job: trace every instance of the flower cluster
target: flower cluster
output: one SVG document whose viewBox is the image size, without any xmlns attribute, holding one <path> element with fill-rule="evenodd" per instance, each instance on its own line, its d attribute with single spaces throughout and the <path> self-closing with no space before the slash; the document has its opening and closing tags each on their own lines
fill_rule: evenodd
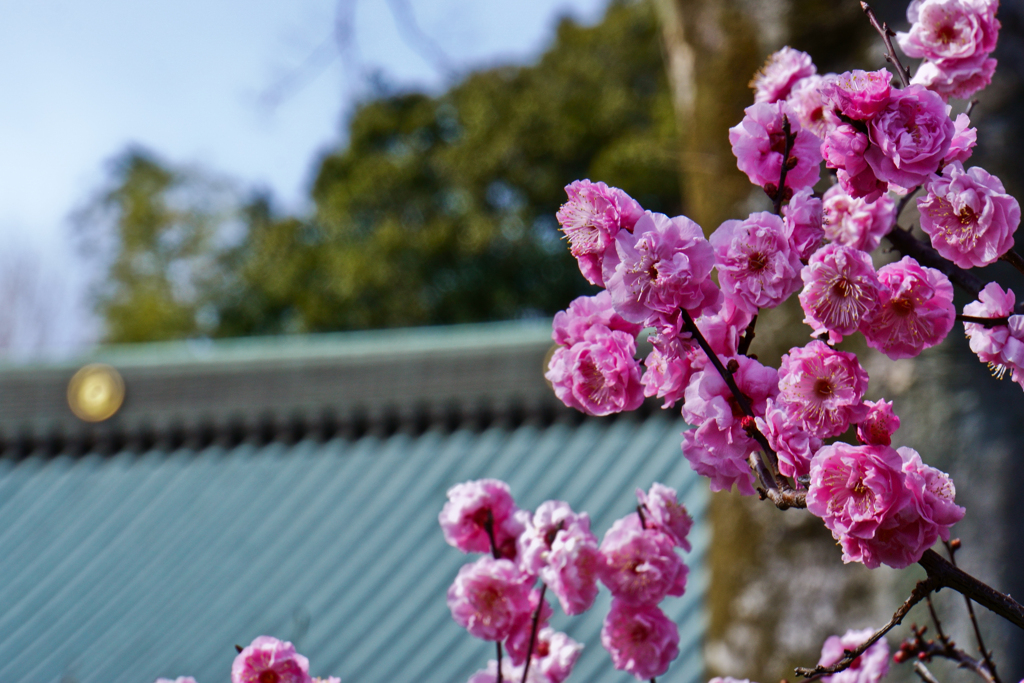
<svg viewBox="0 0 1024 683">
<path fill-rule="evenodd" d="M 231 673 L 231 683 L 341 683 L 341 679 L 337 677 L 320 678 L 309 676 L 309 660 L 304 656 L 297 653 L 292 643 L 269 636 L 258 636 L 246 648 L 240 649 L 232 664 Z M 155 683 L 197 683 L 193 677 L 179 677 L 173 680 L 164 678 L 157 679 Z"/>
<path fill-rule="evenodd" d="M 883 563 L 900 569 L 916 562 L 938 539 L 949 540 L 949 528 L 963 517 L 964 509 L 954 503 L 955 489 L 951 480 L 945 473 L 923 464 L 918 453 L 907 447 L 895 449 L 883 444 L 867 444 L 858 446 L 837 443 L 821 448 L 812 460 L 807 498 L 808 510 L 822 519 L 842 548 L 844 562 L 858 561 L 873 569 Z"/>
<path fill-rule="evenodd" d="M 970 348 L 983 362 L 987 363 L 996 375 L 1001 378 L 1009 371 L 1012 380 L 1024 388 L 1024 315 L 1014 315 L 1015 294 L 1010 290 L 1004 290 L 996 283 L 989 283 L 979 295 L 979 300 L 965 306 L 964 315 L 990 319 L 1005 319 L 1005 324 L 995 324 L 991 326 L 975 323 L 965 323 L 966 334 L 970 340 Z"/>
<path fill-rule="evenodd" d="M 662 399 L 666 409 L 682 403 L 680 413 L 693 428 L 683 433 L 682 453 L 696 472 L 709 478 L 712 491 L 759 492 L 783 508 L 805 503 L 840 543 L 844 561 L 903 568 L 916 561 L 963 516 L 949 475 L 924 463 L 916 450 L 892 444 L 901 422 L 889 400 L 867 400 L 869 377 L 855 354 L 834 347 L 859 332 L 869 347 L 893 360 L 912 358 L 944 341 L 957 319 L 951 279 L 968 282 L 956 268 L 982 267 L 1002 259 L 1024 268 L 1012 246 L 1022 213 L 999 179 L 979 167 L 966 167 L 979 137 L 966 112 L 952 118 L 948 99 L 968 97 L 991 81 L 998 33 L 997 0 L 913 0 L 908 10 L 910 29 L 897 38 L 907 55 L 924 60 L 911 80 L 900 67 L 902 88 L 887 69 L 819 74 L 809 55 L 787 47 L 772 55 L 753 80 L 754 102 L 728 134 L 737 167 L 772 200 L 774 209 L 723 222 L 707 239 L 692 219 L 645 212 L 621 191 L 581 180 L 569 186 L 559 218 L 586 279 L 607 290 L 576 302 L 555 318 L 555 348 L 546 375 L 563 402 L 597 416 L 628 409 L 650 396 Z M 675 645 L 656 603 L 685 587 L 685 567 L 674 553 L 686 531 L 670 532 L 671 508 L 660 509 L 654 489 L 640 496 L 641 511 L 615 522 L 598 549 L 600 579 L 614 594 L 602 638 L 616 665 L 643 679 L 658 675 L 668 663 L 650 653 L 674 652 Z M 1024 388 L 1024 315 L 1016 315 L 1014 293 L 991 282 L 963 312 L 971 349 L 1001 377 L 1007 373 Z M 763 365 L 749 350 L 760 311 L 780 305 L 796 292 L 812 339 L 784 354 L 778 369 Z M 835 683 L 876 683 L 885 672 L 888 649 L 882 640 L 868 648 Z M 826 640 L 820 662 L 826 667 L 870 635 L 852 631 Z M 920 224 L 934 251 L 898 224 L 900 213 L 917 194 Z M 878 268 L 871 254 L 886 238 L 904 256 Z M 642 365 L 634 358 L 637 338 L 646 327 L 651 348 Z M 832 187 L 817 189 L 823 162 L 832 177 Z M 857 445 L 842 441 L 855 431 Z"/>
<path fill-rule="evenodd" d="M 470 679 L 470 683 L 495 683 L 500 670 L 503 680 L 529 680 L 538 683 L 561 683 L 568 677 L 583 646 L 546 625 L 554 612 L 543 596 L 548 590 L 554 593 L 566 615 L 579 615 L 592 607 L 598 592 L 598 579 L 612 590 L 613 601 L 602 632 L 602 642 L 611 654 L 614 665 L 644 680 L 663 674 L 678 653 L 678 630 L 656 605 L 667 595 L 683 595 L 688 569 L 674 549 L 691 549 L 687 537 L 693 522 L 672 489 L 656 482 L 647 493 L 637 490 L 640 513 L 634 513 L 615 523 L 598 547 L 587 513 L 576 513 L 563 501 L 545 501 L 532 513 L 516 508 L 506 483 L 480 479 L 453 486 L 439 519 L 448 543 L 466 552 L 490 552 L 461 568 L 447 595 L 453 619 L 477 638 L 504 643 L 508 656 L 499 663 L 496 659 Z M 500 519 L 517 519 L 516 553 L 504 556 L 496 543 L 483 551 L 473 541 L 475 533 L 464 532 L 482 518 L 489 536 Z M 542 589 L 534 587 L 539 578 Z"/>
<path fill-rule="evenodd" d="M 898 44 L 908 56 L 924 60 L 912 81 L 936 92 L 946 100 L 950 98 L 968 98 L 990 83 L 996 67 L 996 60 L 989 57 L 996 47 L 1000 25 L 995 16 L 999 0 L 912 0 L 907 11 L 907 19 L 911 24 L 910 31 L 897 33 Z"/>
</svg>

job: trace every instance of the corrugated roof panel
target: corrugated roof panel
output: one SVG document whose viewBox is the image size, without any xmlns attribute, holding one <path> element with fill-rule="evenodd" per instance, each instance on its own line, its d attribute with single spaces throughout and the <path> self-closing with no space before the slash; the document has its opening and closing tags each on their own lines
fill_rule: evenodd
<svg viewBox="0 0 1024 683">
<path fill-rule="evenodd" d="M 119 455 L 108 458 L 32 457 L 19 462 L 0 461 L 0 573 L 7 589 L 0 593 L 0 680 L 149 683 L 159 676 L 195 675 L 200 683 L 227 681 L 235 643 L 244 645 L 261 632 L 292 640 L 310 658 L 314 675 L 339 674 L 346 683 L 397 681 L 463 681 L 494 657 L 494 645 L 473 639 L 452 621 L 445 602 L 445 593 L 462 563 L 473 560 L 445 544 L 436 519 L 450 485 L 487 476 L 508 480 L 519 505 L 529 509 L 552 497 L 590 513 L 597 536 L 636 505 L 633 490 L 657 480 L 676 487 L 696 519 L 688 595 L 665 602 L 665 610 L 681 624 L 681 656 L 664 680 L 694 683 L 702 676 L 700 599 L 705 581 L 700 566 L 708 536 L 702 522 L 707 487 L 691 471 L 679 452 L 681 421 L 659 416 L 643 421 L 622 420 L 456 431 L 285 445 Z M 628 681 L 631 677 L 613 670 L 598 637 L 609 599 L 604 589 L 597 608 L 580 617 L 566 618 L 557 607 L 554 624 L 587 645 L 572 681 Z"/>
</svg>

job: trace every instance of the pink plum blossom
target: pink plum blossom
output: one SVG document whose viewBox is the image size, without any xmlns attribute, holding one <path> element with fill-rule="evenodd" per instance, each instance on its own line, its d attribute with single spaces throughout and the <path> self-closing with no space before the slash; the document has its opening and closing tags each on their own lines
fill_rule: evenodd
<svg viewBox="0 0 1024 683">
<path fill-rule="evenodd" d="M 231 683 L 311 683 L 308 671 L 308 658 L 296 653 L 292 643 L 279 640 L 270 636 L 259 636 L 236 656 L 232 664 L 231 675 Z"/>
<path fill-rule="evenodd" d="M 671 662 L 679 655 L 678 645 L 679 641 L 678 627 L 656 605 L 637 605 L 613 598 L 610 610 L 605 620 L 601 633 L 602 644 L 610 654 L 615 668 L 629 673 L 642 682 L 666 673 Z"/>
<path fill-rule="evenodd" d="M 998 0 L 915 0 L 908 6 L 907 17 L 911 23 L 910 32 L 899 32 L 896 37 L 903 51 L 909 56 L 926 60 L 919 68 L 912 82 L 930 88 L 946 99 L 952 97 L 967 98 L 990 83 L 997 62 L 989 56 L 996 46 L 1000 25 L 996 17 Z"/>
<path fill-rule="evenodd" d="M 944 161 L 945 165 L 955 161 L 964 163 L 973 155 L 973 149 L 977 143 L 977 129 L 970 126 L 970 121 L 967 113 L 960 113 L 954 121 L 955 130 L 950 149 Z"/>
<path fill-rule="evenodd" d="M 822 440 L 809 434 L 797 423 L 790 418 L 790 411 L 778 406 L 773 400 L 769 399 L 764 417 L 756 417 L 756 425 L 777 455 L 779 471 L 783 476 L 798 478 L 808 475 L 812 457 L 822 445 Z"/>
<path fill-rule="evenodd" d="M 906 484 L 912 494 L 922 520 L 934 527 L 934 533 L 943 540 L 948 541 L 950 537 L 949 528 L 963 518 L 966 509 L 955 504 L 955 487 L 951 478 L 945 473 L 922 462 L 920 455 L 916 450 L 906 447 L 896 449 L 904 461 L 903 470 L 906 475 Z M 934 541 L 926 544 L 929 548 Z"/>
<path fill-rule="evenodd" d="M 516 540 L 523 529 L 522 523 L 516 519 L 515 514 L 518 509 L 505 482 L 493 479 L 483 479 L 456 484 L 447 491 L 448 499 L 439 515 L 439 521 L 447 543 L 465 552 L 492 553 L 491 543 L 486 527 L 489 519 L 492 523 L 496 543 L 501 557 L 516 558 Z"/>
<path fill-rule="evenodd" d="M 814 185 L 819 180 L 821 156 L 818 138 L 812 133 L 801 128 L 798 118 L 785 102 L 759 103 L 745 109 L 745 116 L 741 123 L 729 129 L 729 140 L 740 170 L 744 172 L 753 184 L 764 187 L 771 197 L 778 188 L 786 145 L 786 137 L 784 133 L 784 117 L 788 118 L 791 132 L 795 137 L 788 159 L 790 164 L 796 164 L 787 171 L 785 184 L 791 192 Z"/>
<path fill-rule="evenodd" d="M 503 657 L 501 663 L 502 682 L 507 683 L 518 683 L 523 680 L 524 666 L 515 666 L 509 657 Z M 486 668 L 475 673 L 468 679 L 467 683 L 498 683 L 498 662 L 494 660 L 489 660 Z M 535 666 L 531 666 L 525 683 L 552 683 L 549 679 Z"/>
<path fill-rule="evenodd" d="M 564 501 L 546 501 L 539 506 L 533 517 L 526 520 L 526 528 L 519 540 L 520 563 L 525 572 L 539 576 L 558 598 L 565 612 L 570 615 L 578 614 L 590 608 L 597 594 L 597 573 L 601 561 L 596 538 L 591 531 L 589 516 L 585 513 L 575 513 Z"/>
<path fill-rule="evenodd" d="M 803 129 L 814 134 L 818 139 L 824 139 L 830 130 L 839 124 L 839 120 L 832 111 L 831 106 L 821 93 L 821 88 L 827 78 L 835 75 L 831 74 L 825 77 L 814 75 L 800 80 L 793 87 L 787 100 L 798 121 Z"/>
<path fill-rule="evenodd" d="M 568 348 L 560 346 L 552 356 L 545 377 L 552 383 L 556 396 L 566 405 L 591 415 L 604 415 L 636 409 L 643 401 L 643 388 L 641 384 L 639 363 L 634 359 L 636 348 L 635 339 L 626 332 L 611 330 L 597 323 L 586 331 L 583 340 Z"/>
<path fill-rule="evenodd" d="M 905 257 L 899 261 L 885 266 L 877 272 L 885 296 L 880 306 L 868 317 L 863 320 L 860 328 L 869 346 L 880 351 L 892 359 L 916 357 L 923 349 L 937 345 L 945 338 L 955 322 L 955 308 L 953 304 L 953 288 L 947 276 L 935 269 L 920 266 L 912 257 Z"/>
<path fill-rule="evenodd" d="M 800 273 L 805 286 L 798 298 L 805 314 L 803 322 L 811 326 L 814 336 L 827 333 L 829 343 L 834 344 L 858 330 L 862 320 L 871 315 L 878 304 L 882 294 L 882 288 L 869 255 L 858 249 L 840 244 L 832 243 L 818 250 Z"/>
<path fill-rule="evenodd" d="M 888 671 L 889 648 L 884 636 L 874 643 L 845 670 L 836 674 L 821 678 L 827 683 L 879 683 Z M 834 635 L 829 637 L 823 645 L 818 665 L 823 666 L 831 666 L 844 657 L 846 650 L 852 650 L 860 646 L 874 634 L 871 628 L 863 630 L 848 630 L 842 637 Z"/>
<path fill-rule="evenodd" d="M 866 415 L 867 410 L 861 403 L 868 384 L 868 376 L 853 353 L 835 350 L 815 339 L 803 348 L 792 348 L 788 354 L 783 355 L 779 371 L 779 393 L 776 405 L 790 413 L 790 419 L 810 435 L 823 439 L 843 433 L 851 422 L 856 423 Z"/>
<path fill-rule="evenodd" d="M 908 56 L 936 62 L 954 60 L 976 60 L 978 56 L 990 54 L 996 47 L 1000 25 L 995 16 L 999 0 L 913 0 L 907 8 L 907 19 L 911 23 L 910 32 L 897 32 L 897 41 Z"/>
<path fill-rule="evenodd" d="M 668 408 L 683 399 L 685 389 L 694 373 L 700 369 L 694 365 L 695 358 L 703 353 L 693 344 L 688 344 L 677 339 L 669 341 L 663 340 L 653 340 L 649 337 L 653 344 L 653 349 L 644 362 L 646 369 L 641 379 L 644 389 L 644 395 L 648 397 L 654 396 L 664 399 L 663 407 Z M 697 362 L 702 367 L 705 361 L 701 360 Z"/>
<path fill-rule="evenodd" d="M 656 317 L 655 324 L 656 333 L 647 338 L 654 348 L 645 361 L 646 370 L 642 378 L 645 396 L 655 396 L 666 399 L 663 407 L 670 407 L 684 398 L 685 391 L 694 374 L 704 369 L 709 360 L 701 348 L 682 328 L 682 320 L 678 312 L 672 316 L 662 315 Z M 736 356 L 741 338 L 753 315 L 740 309 L 730 300 L 722 300 L 717 306 L 708 309 L 694 322 L 715 353 L 721 356 Z"/>
<path fill-rule="evenodd" d="M 647 527 L 660 531 L 666 535 L 679 547 L 688 552 L 692 549 L 687 537 L 694 521 L 687 511 L 686 507 L 678 502 L 676 490 L 655 481 L 647 493 L 638 488 L 636 492 L 639 505 L 644 508 Z"/>
<path fill-rule="evenodd" d="M 829 130 L 820 147 L 821 154 L 829 168 L 837 169 L 837 178 L 842 189 L 852 197 L 864 198 L 868 201 L 873 201 L 882 195 L 887 189 L 887 183 L 877 177 L 865 157 L 870 144 L 867 134 L 848 123 L 840 123 Z"/>
<path fill-rule="evenodd" d="M 828 240 L 868 252 L 873 251 L 880 243 L 882 237 L 889 233 L 895 224 L 897 207 L 894 201 L 887 195 L 882 195 L 870 202 L 867 198 L 854 198 L 840 184 L 827 190 L 823 197 L 824 233 Z"/>
<path fill-rule="evenodd" d="M 1024 316 L 1013 315 L 1015 296 L 1011 289 L 1004 292 L 997 283 L 991 282 L 979 293 L 979 300 L 964 306 L 964 314 L 975 317 L 986 318 L 997 318 L 1008 317 L 1008 324 L 989 327 L 974 323 L 965 323 L 964 327 L 970 342 L 971 350 L 993 369 L 994 374 L 1001 378 L 1009 371 L 1013 381 L 1024 387 Z"/>
<path fill-rule="evenodd" d="M 920 65 L 911 82 L 915 85 L 920 85 L 937 94 L 946 102 L 951 98 L 966 99 L 990 84 L 997 65 L 996 59 L 989 58 L 973 62 L 955 62 L 948 65 L 925 61 Z"/>
<path fill-rule="evenodd" d="M 871 569 L 883 564 L 899 569 L 904 568 L 916 562 L 940 538 L 949 539 L 949 527 L 963 517 L 964 510 L 953 502 L 955 491 L 952 482 L 945 473 L 922 464 L 919 456 L 913 449 L 901 448 L 897 451 L 903 461 L 905 501 L 892 511 L 872 535 L 849 535 L 839 538 L 844 554 L 844 561 L 859 561 Z"/>
<path fill-rule="evenodd" d="M 792 87 L 800 80 L 816 73 L 816 68 L 808 54 L 786 46 L 769 56 L 767 60 L 751 81 L 750 85 L 755 91 L 755 102 L 773 103 L 787 98 Z"/>
<path fill-rule="evenodd" d="M 735 484 L 742 495 L 754 494 L 752 475 L 747 460 L 748 455 L 759 448 L 758 444 L 745 430 L 743 424 L 745 415 L 739 403 L 715 369 L 709 366 L 694 376 L 686 391 L 682 414 L 688 423 L 697 427 L 683 433 L 682 452 L 697 473 L 710 478 L 711 491 L 729 490 Z M 732 377 L 740 390 L 748 399 L 755 417 L 764 415 L 768 399 L 778 395 L 778 371 L 744 355 L 721 359 L 725 365 L 735 360 L 737 368 Z"/>
<path fill-rule="evenodd" d="M 684 593 L 688 569 L 676 552 L 674 540 L 660 531 L 652 528 L 643 528 L 638 513 L 633 513 L 616 521 L 606 533 L 600 547 L 604 561 L 599 570 L 601 580 L 619 600 L 636 604 L 657 604 L 667 595 L 679 596 Z"/>
<path fill-rule="evenodd" d="M 862 444 L 891 446 L 891 435 L 900 427 L 900 420 L 893 410 L 891 401 L 887 402 L 883 398 L 875 402 L 864 402 L 869 411 L 866 417 L 858 424 L 857 435 Z"/>
<path fill-rule="evenodd" d="M 993 263 L 1014 246 L 1013 236 L 1021 220 L 1020 206 L 1015 198 L 1006 193 L 1000 180 L 979 167 L 973 167 L 965 171 L 960 161 L 954 161 L 945 167 L 941 176 L 937 176 L 927 185 L 928 195 L 917 200 L 922 230 L 929 235 L 933 247 L 944 257 L 962 268 L 980 267 Z"/>
<path fill-rule="evenodd" d="M 840 114 L 850 119 L 865 121 L 870 120 L 886 107 L 890 99 L 892 74 L 886 68 L 871 72 L 855 70 L 837 75 L 825 80 L 821 87 L 822 94 Z"/>
<path fill-rule="evenodd" d="M 736 307 L 754 315 L 762 307 L 775 307 L 800 288 L 800 257 L 790 245 L 782 218 L 766 211 L 751 214 L 745 221 L 727 220 L 709 237 L 713 247 L 722 291 L 727 299 L 733 301 Z"/>
<path fill-rule="evenodd" d="M 511 560 L 494 558 L 484 555 L 477 560 L 462 567 L 447 594 L 447 601 L 454 620 L 474 636 L 484 640 L 499 641 L 508 637 L 521 614 L 530 612 L 530 576 L 524 573 Z"/>
<path fill-rule="evenodd" d="M 615 249 L 609 251 L 604 262 L 605 280 L 616 310 L 627 320 L 641 324 L 656 312 L 670 313 L 682 307 L 697 317 L 705 306 L 715 304 L 719 295 L 709 276 L 714 265 L 714 254 L 700 227 L 686 216 L 670 218 L 662 214 L 648 212 L 635 224 L 633 232 L 621 231 L 615 239 Z"/>
<path fill-rule="evenodd" d="M 814 197 L 811 188 L 806 188 L 795 193 L 787 206 L 783 208 L 784 220 L 784 232 L 790 244 L 800 260 L 805 262 L 821 245 L 824 237 L 822 200 Z"/>
<path fill-rule="evenodd" d="M 593 296 L 581 296 L 572 301 L 567 310 L 556 313 L 553 320 L 553 339 L 558 344 L 567 347 L 584 340 L 586 332 L 595 325 L 603 325 L 609 329 L 626 332 L 635 338 L 642 329 L 641 325 L 629 322 L 616 313 L 613 307 L 610 293 L 604 290 Z"/>
<path fill-rule="evenodd" d="M 621 190 L 606 185 L 602 182 L 594 183 L 588 180 L 578 180 L 565 187 L 569 199 L 557 212 L 556 217 L 570 244 L 570 251 L 577 259 L 583 276 L 594 285 L 603 286 L 602 265 L 605 252 L 611 247 L 614 239 L 620 230 L 631 230 L 644 212 L 638 203 Z"/>
<path fill-rule="evenodd" d="M 539 631 L 537 645 L 534 656 L 535 664 L 539 673 L 543 675 L 550 683 L 563 683 L 569 676 L 584 647 L 564 633 L 555 631 L 549 627 Z"/>
<path fill-rule="evenodd" d="M 734 300 L 723 299 L 721 305 L 712 312 L 708 311 L 694 321 L 714 352 L 721 356 L 729 356 L 736 355 L 738 351 L 738 346 L 743 334 L 753 317 L 751 313 L 737 306 Z M 706 363 L 706 358 L 700 350 L 701 363 Z M 696 360 L 694 364 L 696 369 L 698 364 Z"/>
<path fill-rule="evenodd" d="M 910 498 L 910 492 L 904 487 L 903 461 L 899 453 L 888 446 L 874 445 L 853 446 L 839 442 L 821 448 L 811 462 L 810 481 L 807 496 L 807 510 L 821 518 L 836 539 L 844 543 L 844 561 L 852 561 L 847 557 L 845 539 L 872 539 L 880 527 L 891 520 Z"/>
<path fill-rule="evenodd" d="M 529 595 L 529 609 L 516 615 L 505 642 L 506 650 L 509 657 L 515 665 L 523 664 L 530 649 L 530 641 L 534 634 L 534 616 L 539 605 L 540 611 L 537 621 L 538 636 L 540 629 L 544 629 L 554 611 L 546 600 L 541 601 L 541 592 L 537 589 L 532 589 Z M 538 650 L 534 643 L 534 653 Z"/>
<path fill-rule="evenodd" d="M 871 145 L 864 154 L 864 158 L 877 178 L 888 183 L 891 189 L 902 192 L 908 191 L 926 182 L 938 172 L 939 166 L 949 151 L 955 130 L 954 122 L 949 118 L 947 106 L 938 95 L 920 86 L 910 85 L 903 90 L 893 90 L 887 106 L 868 122 L 868 135 Z"/>
</svg>

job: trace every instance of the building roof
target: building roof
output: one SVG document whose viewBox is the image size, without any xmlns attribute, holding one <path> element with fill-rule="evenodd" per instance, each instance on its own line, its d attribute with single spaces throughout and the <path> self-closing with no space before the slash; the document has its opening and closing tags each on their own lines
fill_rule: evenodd
<svg viewBox="0 0 1024 683">
<path fill-rule="evenodd" d="M 634 489 L 659 481 L 675 487 L 695 518 L 687 595 L 662 605 L 681 628 L 681 654 L 663 680 L 695 683 L 703 677 L 702 653 L 706 488 L 678 451 L 683 422 L 664 413 L 585 420 L 556 403 L 540 372 L 551 342 L 547 325 L 507 324 L 287 339 L 102 350 L 82 362 L 106 361 L 122 372 L 127 390 L 124 409 L 108 423 L 82 424 L 67 409 L 65 383 L 81 364 L 0 370 L 1 430 L 23 436 L 0 460 L 0 630 L 0 681 L 149 683 L 157 677 L 192 675 L 201 683 L 227 681 L 235 646 L 264 633 L 291 640 L 311 660 L 311 674 L 341 676 L 344 683 L 464 681 L 494 656 L 493 644 L 475 640 L 453 622 L 443 597 L 462 563 L 473 560 L 445 544 L 436 519 L 450 485 L 489 476 L 508 481 L 520 506 L 531 510 L 550 497 L 565 500 L 576 510 L 589 512 L 598 537 L 636 504 Z M 594 610 L 569 619 L 556 606 L 553 624 L 587 646 L 570 681 L 630 681 L 630 675 L 613 670 L 598 635 L 610 599 L 604 588 Z M 249 426 L 293 420 L 315 425 L 327 413 L 339 428 L 291 431 L 291 438 L 250 439 Z M 233 420 L 242 425 L 241 438 L 224 440 L 220 431 Z M 176 443 L 160 433 L 173 427 L 186 435 Z M 201 442 L 188 435 L 205 427 L 214 436 Z M 148 429 L 155 437 L 149 445 L 136 436 Z"/>
<path fill-rule="evenodd" d="M 552 347 L 550 321 L 519 322 L 299 336 L 144 344 L 101 348 L 84 357 L 57 365 L 0 367 L 0 441 L 25 452 L 42 447 L 56 452 L 71 447 L 81 453 L 95 447 L 110 451 L 126 445 L 144 448 L 160 442 L 173 446 L 183 443 L 234 442 L 256 435 L 263 440 L 300 438 L 312 432 L 328 437 L 340 431 L 419 429 L 444 421 L 450 424 L 543 415 L 550 419 L 570 412 L 555 399 L 543 376 L 544 358 Z M 111 419 L 92 425 L 74 416 L 67 401 L 68 383 L 79 368 L 90 363 L 110 364 L 122 375 L 126 389 L 123 406 Z"/>
<path fill-rule="evenodd" d="M 436 519 L 451 484 L 492 476 L 508 481 L 522 508 L 556 497 L 591 515 L 598 536 L 635 506 L 634 489 L 659 481 L 675 486 L 696 520 L 687 595 L 666 602 L 666 612 L 681 625 L 681 655 L 664 680 L 696 683 L 702 674 L 701 654 L 705 487 L 679 455 L 680 422 L 659 416 L 643 421 L 619 420 L 446 432 L 432 429 L 422 434 L 254 446 L 71 457 L 36 456 L 0 462 L 0 573 L 6 580 L 0 599 L 0 681 L 150 682 L 159 676 L 194 675 L 200 683 L 227 680 L 236 643 L 244 645 L 261 633 L 291 639 L 311 659 L 313 675 L 340 675 L 345 683 L 463 681 L 494 656 L 493 645 L 472 638 L 452 621 L 443 596 L 462 563 L 473 560 L 445 544 Z M 578 618 L 557 617 L 553 623 L 587 646 L 571 681 L 628 681 L 628 675 L 613 670 L 598 636 L 609 598 L 604 589 L 596 607 Z"/>
</svg>

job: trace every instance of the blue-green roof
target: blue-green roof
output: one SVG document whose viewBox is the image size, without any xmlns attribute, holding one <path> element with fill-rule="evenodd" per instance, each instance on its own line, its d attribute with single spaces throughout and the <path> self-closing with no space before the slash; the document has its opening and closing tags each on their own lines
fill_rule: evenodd
<svg viewBox="0 0 1024 683">
<path fill-rule="evenodd" d="M 244 645 L 261 633 L 291 639 L 311 660 L 311 674 L 341 676 L 344 683 L 464 681 L 493 655 L 493 644 L 474 639 L 451 621 L 444 592 L 467 557 L 445 544 L 436 520 L 450 485 L 483 476 L 506 479 L 521 506 L 529 509 L 552 497 L 589 512 L 598 536 L 635 505 L 634 490 L 658 480 L 675 487 L 695 518 L 688 594 L 663 605 L 681 627 L 681 655 L 663 680 L 696 683 L 703 675 L 701 650 L 706 484 L 694 475 L 678 450 L 683 423 L 660 415 L 643 421 L 623 419 L 452 431 L 431 428 L 423 434 L 254 446 L 83 456 L 34 456 L 0 464 L 0 681 L 76 681 L 80 683 L 150 683 L 159 676 L 194 675 L 200 683 L 227 682 L 235 644 Z M 578 618 L 555 617 L 554 624 L 587 645 L 571 681 L 631 681 L 630 675 L 614 671 L 597 635 L 609 600 L 604 589 L 595 609 Z"/>
</svg>

